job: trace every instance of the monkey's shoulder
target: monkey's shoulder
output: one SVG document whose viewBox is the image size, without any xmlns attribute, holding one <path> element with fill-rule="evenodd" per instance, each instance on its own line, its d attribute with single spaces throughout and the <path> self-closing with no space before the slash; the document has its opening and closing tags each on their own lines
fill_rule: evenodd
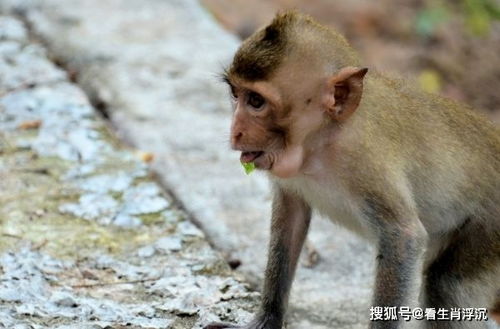
<svg viewBox="0 0 500 329">
<path fill-rule="evenodd" d="M 484 144 L 493 152 L 500 152 L 500 129 L 492 124 L 488 119 L 466 104 L 437 95 L 424 92 L 401 82 L 385 83 L 380 86 L 374 85 L 373 80 L 368 91 L 360 106 L 358 120 L 354 129 L 359 131 L 360 136 L 366 138 L 367 142 L 371 140 L 377 141 L 381 139 L 396 147 L 435 147 L 440 148 L 454 146 L 464 149 L 475 148 L 479 145 Z"/>
</svg>

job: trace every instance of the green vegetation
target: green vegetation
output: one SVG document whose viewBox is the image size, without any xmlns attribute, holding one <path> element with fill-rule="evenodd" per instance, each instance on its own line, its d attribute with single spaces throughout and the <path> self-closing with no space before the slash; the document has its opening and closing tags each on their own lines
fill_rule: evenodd
<svg viewBox="0 0 500 329">
<path fill-rule="evenodd" d="M 489 33 L 492 22 L 500 19 L 500 7 L 491 0 L 461 0 L 458 7 L 454 7 L 443 1 L 434 0 L 436 1 L 429 1 L 425 7 L 417 15 L 415 24 L 415 28 L 418 34 L 425 37 L 432 36 L 437 27 L 445 22 L 452 16 L 452 12 L 455 11 L 464 18 L 465 26 L 468 31 L 477 36 L 485 35 Z"/>
<path fill-rule="evenodd" d="M 255 170 L 255 164 L 253 162 L 243 163 L 243 162 L 241 163 L 244 169 L 246 174 L 248 175 Z"/>
</svg>

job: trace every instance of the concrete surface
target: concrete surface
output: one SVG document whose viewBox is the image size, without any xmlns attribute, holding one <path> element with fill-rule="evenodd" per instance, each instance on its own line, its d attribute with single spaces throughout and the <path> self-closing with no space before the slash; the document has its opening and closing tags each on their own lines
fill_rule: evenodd
<svg viewBox="0 0 500 329">
<path fill-rule="evenodd" d="M 257 304 L 258 294 L 249 290 L 247 285 L 233 272 L 219 254 L 210 247 L 203 234 L 172 201 L 172 197 L 164 192 L 152 178 L 144 154 L 120 144 L 94 109 L 81 89 L 68 81 L 67 74 L 47 59 L 44 48 L 28 39 L 28 32 L 20 21 L 8 16 L 0 16 L 0 328 L 18 329 L 59 328 L 200 328 L 208 322 L 220 319 L 240 323 L 248 321 Z"/>
<path fill-rule="evenodd" d="M 208 13 L 194 0 L 178 1 L 140 0 L 92 0 L 73 2 L 62 0 L 3 0 L 2 7 L 5 12 L 15 12 L 27 19 L 33 32 L 45 41 L 53 57 L 66 65 L 77 81 L 94 101 L 106 109 L 113 125 L 121 136 L 140 149 L 154 153 L 155 159 L 152 165 L 162 181 L 194 216 L 212 243 L 231 260 L 240 260 L 242 264 L 238 270 L 255 283 L 260 284 L 265 260 L 269 221 L 269 190 L 265 177 L 260 174 L 244 175 L 238 160 L 239 155 L 228 148 L 228 136 L 231 112 L 226 88 L 218 80 L 217 75 L 230 60 L 239 43 L 235 37 L 222 30 Z M 358 238 L 326 221 L 315 217 L 310 239 L 322 257 L 316 268 L 299 268 L 291 299 L 291 319 L 289 328 L 364 328 L 369 314 L 368 306 L 371 293 L 373 265 L 372 249 Z"/>
</svg>

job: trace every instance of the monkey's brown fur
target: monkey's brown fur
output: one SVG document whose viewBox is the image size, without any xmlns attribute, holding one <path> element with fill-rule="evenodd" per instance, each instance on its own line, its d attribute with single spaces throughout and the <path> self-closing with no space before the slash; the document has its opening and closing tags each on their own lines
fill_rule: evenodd
<svg viewBox="0 0 500 329">
<path fill-rule="evenodd" d="M 229 70 L 229 75 L 237 76 L 248 81 L 266 80 L 280 66 L 287 55 L 291 52 L 297 52 L 303 45 L 303 40 L 308 46 L 319 48 L 323 54 L 329 53 L 327 60 L 337 67 L 352 66 L 359 65 L 359 60 L 357 55 L 349 46 L 346 40 L 339 34 L 322 26 L 307 16 L 302 16 L 295 12 L 288 12 L 276 17 L 270 25 L 246 39 L 235 55 L 233 62 Z"/>
<path fill-rule="evenodd" d="M 270 249 L 261 311 L 251 323 L 243 328 L 280 328 L 285 314 L 288 296 L 299 253 L 306 235 L 312 208 L 371 240 L 378 248 L 374 306 L 447 307 L 489 307 L 493 305 L 496 288 L 500 288 L 500 131 L 465 105 L 413 89 L 398 81 L 360 67 L 360 60 L 344 38 L 303 15 L 289 12 L 277 16 L 271 24 L 253 35 L 242 44 L 225 76 L 235 97 L 235 110 L 231 132 L 232 147 L 242 151 L 242 162 L 253 161 L 259 169 L 267 170 L 274 187 L 274 194 Z M 370 323 L 372 328 L 397 328 L 420 325 L 432 328 L 483 328 L 484 322 L 420 322 L 387 321 Z M 230 328 L 230 325 L 212 324 L 206 328 Z"/>
</svg>

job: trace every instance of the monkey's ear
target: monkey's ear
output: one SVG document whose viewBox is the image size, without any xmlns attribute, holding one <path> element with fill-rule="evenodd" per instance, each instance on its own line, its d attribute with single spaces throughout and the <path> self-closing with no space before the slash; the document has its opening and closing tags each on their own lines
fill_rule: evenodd
<svg viewBox="0 0 500 329">
<path fill-rule="evenodd" d="M 326 97 L 324 97 L 324 105 L 328 114 L 335 120 L 340 122 L 346 120 L 357 108 L 360 102 L 363 90 L 363 79 L 369 68 L 345 67 L 329 79 L 327 85 Z"/>
</svg>

